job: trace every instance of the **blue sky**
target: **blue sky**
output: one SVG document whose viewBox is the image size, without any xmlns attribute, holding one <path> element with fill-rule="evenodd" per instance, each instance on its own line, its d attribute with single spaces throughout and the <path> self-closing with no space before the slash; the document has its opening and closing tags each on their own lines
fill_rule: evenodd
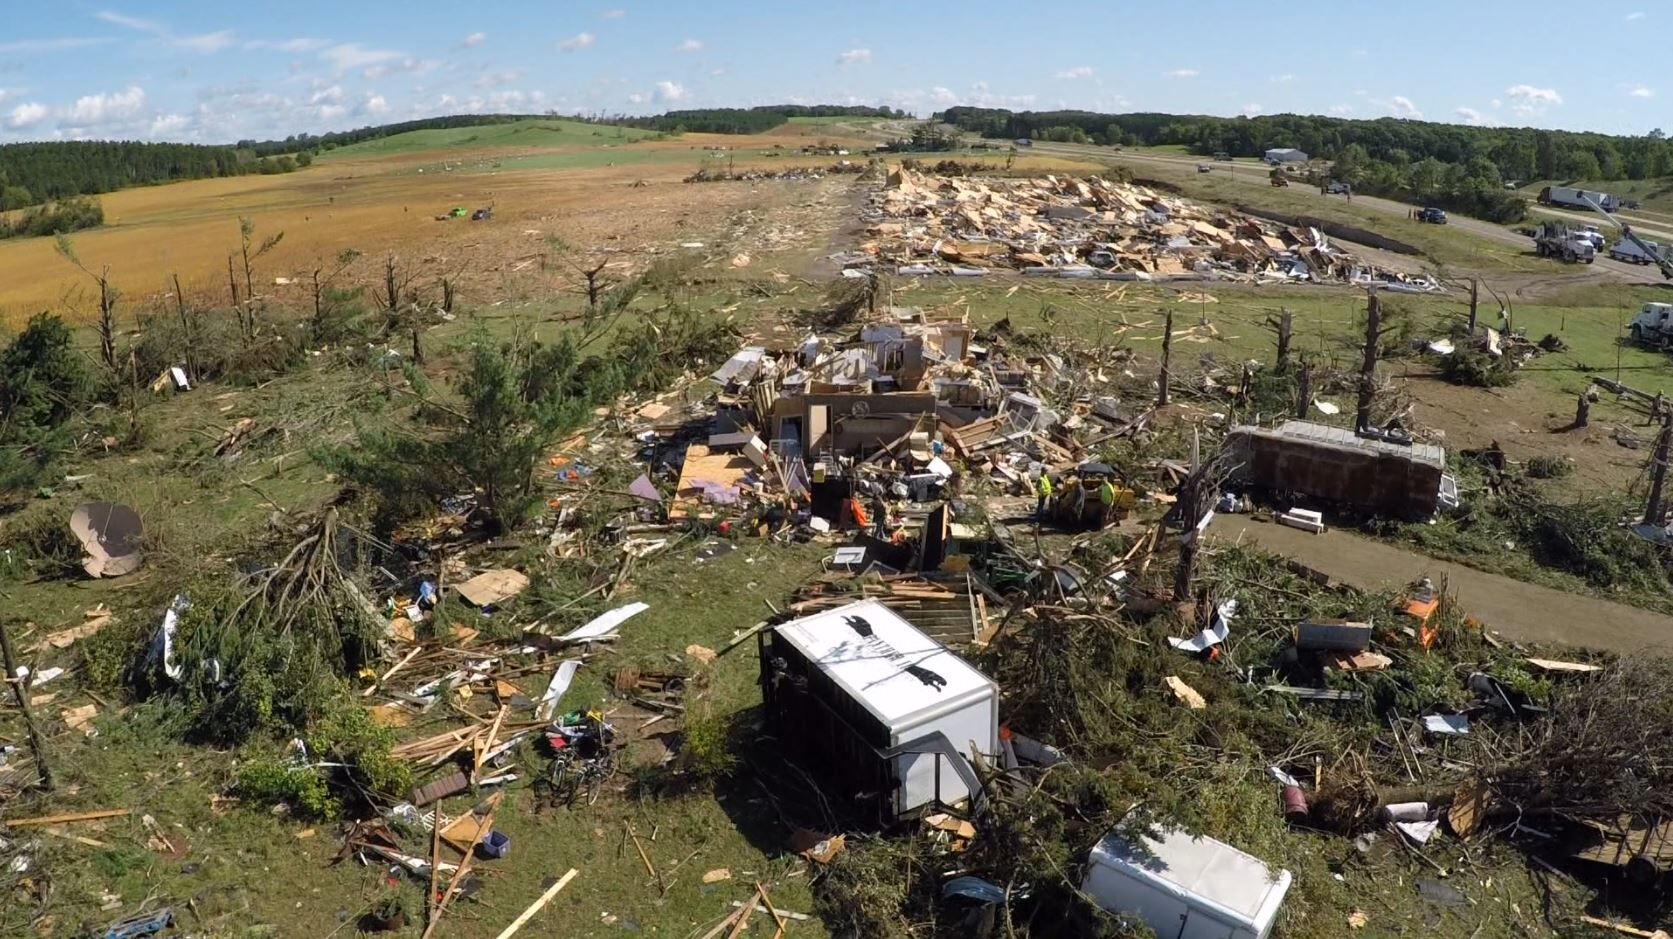
<svg viewBox="0 0 1673 939">
<path fill-rule="evenodd" d="M 441 114 L 482 112 L 649 113 L 675 108 L 780 103 L 884 104 L 924 114 L 956 103 L 1038 110 L 1063 107 L 1230 115 L 1289 112 L 1585 129 L 1638 134 L 1666 124 L 1661 64 L 1673 31 L 1673 8 L 1646 0 L 1581 8 L 1555 1 L 1268 4 L 1206 0 L 1160 4 L 1114 0 L 1041 4 L 974 0 L 938 5 L 852 0 L 837 4 L 747 0 L 482 0 L 448 3 L 378 0 L 290 0 L 272 4 L 139 0 L 13 0 L 0 18 L 0 141 L 92 137 L 218 142 L 320 132 Z"/>
</svg>

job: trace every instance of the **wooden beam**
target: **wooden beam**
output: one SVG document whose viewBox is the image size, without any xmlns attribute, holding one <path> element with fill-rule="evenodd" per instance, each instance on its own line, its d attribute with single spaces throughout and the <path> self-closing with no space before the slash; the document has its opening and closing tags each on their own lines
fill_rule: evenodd
<svg viewBox="0 0 1673 939">
<path fill-rule="evenodd" d="M 131 809 L 119 809 L 103 810 L 28 818 L 6 821 L 4 825 L 11 828 L 61 824 L 127 816 L 131 814 Z"/>
<path fill-rule="evenodd" d="M 556 896 L 578 873 L 577 869 L 571 868 L 527 908 L 509 925 L 497 935 L 494 939 L 508 939 L 515 934 Z"/>
</svg>

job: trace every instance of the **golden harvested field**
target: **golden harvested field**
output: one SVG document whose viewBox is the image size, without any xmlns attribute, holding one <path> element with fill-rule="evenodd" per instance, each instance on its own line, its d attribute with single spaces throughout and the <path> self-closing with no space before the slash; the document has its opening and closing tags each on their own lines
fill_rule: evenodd
<svg viewBox="0 0 1673 939">
<path fill-rule="evenodd" d="M 702 241 L 710 248 L 740 212 L 797 202 L 795 183 L 684 185 L 681 180 L 726 147 L 735 166 L 788 167 L 821 164 L 831 158 L 801 156 L 794 150 L 809 138 L 859 142 L 834 127 L 794 127 L 768 138 L 689 134 L 664 140 L 482 150 L 455 148 L 372 157 L 341 150 L 294 174 L 193 181 L 103 195 L 107 226 L 71 236 L 78 255 L 94 271 L 107 264 L 124 298 L 119 314 L 164 300 L 171 274 L 178 273 L 189 298 L 227 302 L 227 257 L 238 249 L 240 216 L 254 221 L 257 240 L 282 231 L 284 241 L 258 266 L 257 292 L 272 291 L 285 301 L 304 301 L 300 283 L 315 266 L 331 266 L 339 251 L 356 248 L 363 256 L 347 277 L 368 286 L 379 278 L 384 256 L 394 254 L 420 272 L 419 282 L 449 275 L 461 283 L 468 303 L 524 295 L 551 282 L 536 276 L 555 236 L 570 248 L 630 265 L 687 242 Z M 91 307 L 86 278 L 56 255 L 52 238 L 0 241 L 0 314 L 11 325 L 45 308 L 84 320 Z M 496 210 L 492 221 L 434 220 L 454 207 L 491 206 Z M 282 276 L 299 282 L 288 288 L 273 283 Z M 789 152 L 766 155 L 775 143 Z"/>
</svg>

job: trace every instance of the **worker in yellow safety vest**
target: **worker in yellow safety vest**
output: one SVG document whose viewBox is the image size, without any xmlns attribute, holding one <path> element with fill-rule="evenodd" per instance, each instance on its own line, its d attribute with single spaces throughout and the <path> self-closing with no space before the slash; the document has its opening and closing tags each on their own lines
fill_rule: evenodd
<svg viewBox="0 0 1673 939">
<path fill-rule="evenodd" d="M 1037 521 L 1042 520 L 1045 516 L 1046 507 L 1053 493 L 1053 485 L 1049 473 L 1042 470 L 1035 484 L 1037 500 L 1035 516 Z"/>
<path fill-rule="evenodd" d="M 1102 517 L 1100 523 L 1100 527 L 1107 527 L 1113 514 L 1116 497 L 1116 491 L 1110 479 L 1106 478 L 1101 482 L 1098 491 L 1099 498 L 1102 508 Z"/>
</svg>

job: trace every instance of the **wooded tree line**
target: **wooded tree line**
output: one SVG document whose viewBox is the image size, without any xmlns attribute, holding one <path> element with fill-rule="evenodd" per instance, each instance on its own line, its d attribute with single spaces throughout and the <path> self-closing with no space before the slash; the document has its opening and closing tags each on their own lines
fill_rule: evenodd
<svg viewBox="0 0 1673 939">
<path fill-rule="evenodd" d="M 99 194 L 130 186 L 255 173 L 287 172 L 308 164 L 311 158 L 307 153 L 270 158 L 232 147 L 126 141 L 56 141 L 0 145 L 0 209 L 12 209 L 87 195 Z"/>
<path fill-rule="evenodd" d="M 1291 147 L 1337 163 L 1333 176 L 1356 185 L 1359 190 L 1441 205 L 1504 222 L 1521 217 L 1524 202 L 1503 189 L 1506 182 L 1522 184 L 1535 180 L 1598 181 L 1657 178 L 1673 173 L 1673 143 L 1658 129 L 1637 137 L 1526 128 L 1482 127 L 1388 118 L 1365 120 L 1297 115 L 1228 118 L 1147 113 L 1108 114 L 1080 111 L 1022 112 L 954 106 L 939 116 L 948 123 L 988 137 L 1073 140 L 1110 145 L 1181 145 L 1200 155 L 1260 156 L 1268 148 Z"/>
<path fill-rule="evenodd" d="M 1296 115 L 1227 118 L 1146 113 L 1106 114 L 1080 111 L 1023 112 L 955 106 L 940 116 L 950 124 L 990 137 L 1032 137 L 1050 128 L 1077 128 L 1092 142 L 1102 144 L 1149 145 L 1182 145 L 1203 156 L 1224 151 L 1236 156 L 1258 156 L 1271 147 L 1294 147 L 1314 156 L 1334 159 L 1348 146 L 1358 144 L 1370 159 L 1407 166 L 1430 157 L 1443 163 L 1467 164 L 1476 157 L 1491 161 L 1504 179 L 1525 182 L 1540 179 L 1592 181 L 1653 178 L 1673 174 L 1673 143 L 1658 129 L 1637 137 L 1528 128 L 1482 127 L 1388 118 L 1368 120 Z"/>
<path fill-rule="evenodd" d="M 672 133 L 683 132 L 733 134 L 750 134 L 763 132 L 784 124 L 794 117 L 866 117 L 904 120 L 907 116 L 904 111 L 882 107 L 774 105 L 749 108 L 723 108 L 679 110 L 646 117 L 624 117 L 613 121 L 630 126 Z"/>
</svg>

